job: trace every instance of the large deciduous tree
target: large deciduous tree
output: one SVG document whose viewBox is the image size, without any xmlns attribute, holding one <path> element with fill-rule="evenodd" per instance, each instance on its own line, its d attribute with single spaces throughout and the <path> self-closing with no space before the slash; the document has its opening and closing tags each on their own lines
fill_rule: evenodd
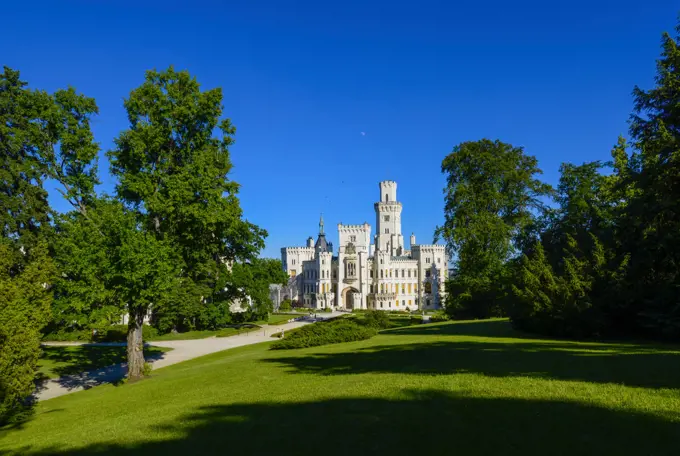
<svg viewBox="0 0 680 456">
<path fill-rule="evenodd" d="M 171 301 L 194 315 L 203 307 L 223 305 L 230 297 L 226 291 L 230 264 L 254 259 L 264 244 L 265 231 L 244 219 L 238 196 L 239 185 L 228 177 L 232 167 L 229 152 L 235 130 L 228 119 L 222 119 L 222 89 L 202 90 L 195 78 L 185 71 L 176 71 L 171 67 L 164 71 L 148 71 L 143 84 L 132 91 L 124 103 L 130 124 L 115 140 L 115 148 L 108 152 L 113 174 L 118 178 L 117 195 L 136 213 L 142 229 L 152 233 L 158 242 L 167 242 L 175 248 L 181 272 Z M 174 325 L 181 325 L 188 315 L 175 315 Z"/>
<path fill-rule="evenodd" d="M 435 236 L 444 239 L 450 252 L 455 256 L 455 270 L 447 286 L 448 296 L 447 309 L 454 317 L 483 318 L 502 313 L 499 297 L 507 263 L 516 253 L 518 244 L 524 241 L 528 231 L 535 222 L 535 213 L 544 209 L 541 197 L 550 194 L 551 188 L 536 178 L 541 172 L 534 156 L 525 155 L 523 148 L 501 142 L 484 139 L 479 141 L 461 143 L 442 161 L 442 172 L 446 175 L 445 200 L 445 224 L 437 228 Z"/>
</svg>

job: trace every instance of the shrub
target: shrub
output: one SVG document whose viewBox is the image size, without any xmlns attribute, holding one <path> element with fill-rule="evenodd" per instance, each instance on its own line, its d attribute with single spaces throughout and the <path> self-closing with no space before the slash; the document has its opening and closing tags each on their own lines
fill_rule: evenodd
<svg viewBox="0 0 680 456">
<path fill-rule="evenodd" d="M 421 324 L 423 323 L 423 319 L 422 315 L 412 315 L 410 318 L 411 325 L 412 324 Z"/>
<path fill-rule="evenodd" d="M 449 319 L 448 315 L 443 311 L 437 311 L 431 315 L 430 318 L 430 322 L 439 322 L 448 321 Z"/>
<path fill-rule="evenodd" d="M 93 340 L 97 342 L 123 342 L 127 340 L 127 332 L 128 328 L 127 325 L 113 325 L 105 330 L 104 332 L 100 332 L 94 336 Z M 143 325 L 142 334 L 143 339 L 146 340 L 152 339 L 158 335 L 157 330 L 151 326 L 147 325 Z"/>
<path fill-rule="evenodd" d="M 42 340 L 49 341 L 86 341 L 88 342 L 92 340 L 92 331 L 87 329 L 77 330 L 64 330 L 66 329 L 52 332 L 45 334 L 42 338 Z"/>
<path fill-rule="evenodd" d="M 45 341 L 73 341 L 96 342 L 125 342 L 127 339 L 127 325 L 113 325 L 103 330 L 98 331 L 94 336 L 92 329 L 61 330 L 45 334 L 41 339 Z M 143 339 L 147 340 L 158 336 L 158 332 L 154 327 L 147 325 L 143 325 Z"/>
<path fill-rule="evenodd" d="M 334 319 L 329 321 L 312 324 L 299 328 L 291 332 L 286 332 L 285 337 L 275 342 L 270 349 L 293 349 L 369 339 L 377 333 L 376 329 L 364 325 L 360 325 L 349 319 Z"/>
<path fill-rule="evenodd" d="M 386 311 L 370 310 L 364 313 L 363 322 L 366 326 L 379 329 L 385 329 L 390 327 L 390 317 Z"/>
<path fill-rule="evenodd" d="M 290 311 L 292 308 L 292 302 L 290 299 L 286 299 L 282 301 L 279 307 L 279 311 L 285 312 L 286 311 Z"/>
</svg>

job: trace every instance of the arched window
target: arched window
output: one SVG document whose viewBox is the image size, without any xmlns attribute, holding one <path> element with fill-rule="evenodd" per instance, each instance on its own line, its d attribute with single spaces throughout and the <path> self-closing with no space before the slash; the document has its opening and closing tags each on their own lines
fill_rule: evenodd
<svg viewBox="0 0 680 456">
<path fill-rule="evenodd" d="M 383 278 L 384 278 L 384 270 L 381 269 L 380 272 L 380 277 Z"/>
<path fill-rule="evenodd" d="M 388 202 L 389 201 L 389 197 L 387 193 L 385 195 L 385 202 Z"/>
</svg>

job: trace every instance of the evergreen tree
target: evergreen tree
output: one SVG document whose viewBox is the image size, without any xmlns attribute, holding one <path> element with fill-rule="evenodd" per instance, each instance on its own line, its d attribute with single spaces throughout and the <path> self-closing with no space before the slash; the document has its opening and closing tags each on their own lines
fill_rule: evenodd
<svg viewBox="0 0 680 456">
<path fill-rule="evenodd" d="M 32 392 L 36 365 L 40 350 L 40 332 L 49 320 L 52 287 L 56 273 L 47 245 L 54 237 L 50 222 L 52 213 L 47 200 L 47 193 L 43 184 L 50 177 L 64 184 L 64 195 L 72 201 L 80 200 L 95 185 L 85 177 L 97 172 L 89 164 L 97 151 L 89 127 L 89 118 L 97 109 L 93 100 L 77 94 L 74 89 L 60 90 L 51 95 L 41 91 L 29 90 L 17 71 L 5 67 L 0 77 L 0 357 L 0 421 L 9 419 L 21 409 L 22 400 Z"/>
<path fill-rule="evenodd" d="M 624 294 L 627 298 L 625 314 L 618 317 L 633 330 L 644 333 L 676 338 L 680 337 L 680 232 L 680 104 L 680 38 L 673 38 L 665 32 L 662 38 L 662 54 L 658 62 L 654 88 L 646 91 L 636 86 L 634 90 L 635 107 L 630 126 L 633 154 L 625 167 L 627 191 L 632 195 L 625 208 L 621 223 L 621 249 L 630 255 L 630 266 L 627 286 Z"/>
</svg>

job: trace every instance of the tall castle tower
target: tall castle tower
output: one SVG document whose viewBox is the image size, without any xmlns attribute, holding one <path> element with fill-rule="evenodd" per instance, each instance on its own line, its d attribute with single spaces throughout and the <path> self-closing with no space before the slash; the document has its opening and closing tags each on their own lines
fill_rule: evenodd
<svg viewBox="0 0 680 456">
<path fill-rule="evenodd" d="M 384 252 L 389 252 L 391 256 L 395 256 L 402 255 L 404 250 L 403 243 L 403 237 L 401 231 L 401 215 L 402 207 L 401 203 L 397 201 L 397 184 L 393 181 L 383 181 L 379 183 L 380 193 L 380 200 L 374 204 L 376 215 L 376 223 L 377 233 L 375 242 L 376 250 Z"/>
</svg>

